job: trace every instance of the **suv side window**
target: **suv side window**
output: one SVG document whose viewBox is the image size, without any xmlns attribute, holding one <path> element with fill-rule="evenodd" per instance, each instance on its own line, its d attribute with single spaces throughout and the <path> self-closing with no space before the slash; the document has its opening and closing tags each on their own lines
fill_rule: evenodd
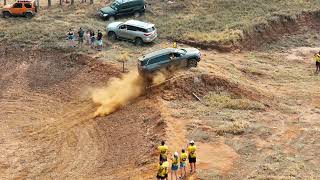
<svg viewBox="0 0 320 180">
<path fill-rule="evenodd" d="M 160 57 L 162 56 L 151 59 L 148 61 L 148 65 L 158 63 L 160 61 Z"/>
<path fill-rule="evenodd" d="M 26 3 L 25 6 L 27 8 L 32 8 L 32 5 L 28 3 Z"/>
<path fill-rule="evenodd" d="M 127 30 L 134 31 L 138 31 L 138 28 L 137 27 L 128 25 L 127 28 Z"/>
<path fill-rule="evenodd" d="M 137 27 L 137 31 L 144 32 L 146 32 L 146 30 L 142 28 Z"/>
<path fill-rule="evenodd" d="M 13 8 L 22 8 L 22 3 L 15 3 L 13 6 Z"/>
<path fill-rule="evenodd" d="M 122 25 L 118 28 L 123 30 L 126 29 L 127 29 L 127 25 Z"/>
<path fill-rule="evenodd" d="M 174 57 L 180 57 L 182 55 L 179 53 L 174 53 Z"/>
</svg>

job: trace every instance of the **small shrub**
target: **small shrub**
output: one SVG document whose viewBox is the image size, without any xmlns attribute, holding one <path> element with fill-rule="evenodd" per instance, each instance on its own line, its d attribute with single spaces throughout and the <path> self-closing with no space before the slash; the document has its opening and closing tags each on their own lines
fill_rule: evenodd
<svg viewBox="0 0 320 180">
<path fill-rule="evenodd" d="M 243 134 L 248 127 L 249 127 L 249 123 L 245 121 L 235 121 L 230 123 L 229 123 L 226 125 L 224 125 L 220 127 L 216 130 L 216 133 L 219 135 L 229 134 L 238 135 Z"/>
</svg>

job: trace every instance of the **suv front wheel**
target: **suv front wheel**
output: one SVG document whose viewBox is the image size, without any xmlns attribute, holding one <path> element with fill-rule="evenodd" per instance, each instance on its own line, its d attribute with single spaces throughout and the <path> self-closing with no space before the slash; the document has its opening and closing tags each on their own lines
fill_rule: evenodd
<svg viewBox="0 0 320 180">
<path fill-rule="evenodd" d="M 116 36 L 115 32 L 112 32 L 112 31 L 108 33 L 108 39 L 112 41 L 116 40 L 117 38 L 117 34 Z"/>
<path fill-rule="evenodd" d="M 6 11 L 4 12 L 3 13 L 3 17 L 5 18 L 9 18 L 11 16 L 10 12 Z"/>
<path fill-rule="evenodd" d="M 197 67 L 197 63 L 198 63 L 196 59 L 192 59 L 188 60 L 187 64 L 188 62 L 188 68 L 195 67 Z"/>
</svg>

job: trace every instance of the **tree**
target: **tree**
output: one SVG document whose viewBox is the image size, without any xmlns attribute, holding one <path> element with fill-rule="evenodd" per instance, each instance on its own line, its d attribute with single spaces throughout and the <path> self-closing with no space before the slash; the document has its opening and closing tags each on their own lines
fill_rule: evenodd
<svg viewBox="0 0 320 180">
<path fill-rule="evenodd" d="M 51 7 L 51 0 L 48 0 L 48 7 Z"/>
<path fill-rule="evenodd" d="M 4 5 L 6 5 L 6 0 L 4 0 Z"/>
<path fill-rule="evenodd" d="M 93 4 L 95 2 L 92 0 L 90 0 L 90 4 Z"/>
<path fill-rule="evenodd" d="M 71 5 L 74 5 L 74 0 L 71 0 Z"/>
<path fill-rule="evenodd" d="M 60 6 L 64 5 L 63 4 L 63 0 L 60 0 L 59 3 Z"/>
</svg>

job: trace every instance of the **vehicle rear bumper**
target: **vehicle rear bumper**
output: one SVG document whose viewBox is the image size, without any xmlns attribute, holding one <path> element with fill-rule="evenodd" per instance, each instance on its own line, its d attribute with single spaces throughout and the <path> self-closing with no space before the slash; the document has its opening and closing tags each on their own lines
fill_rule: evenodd
<svg viewBox="0 0 320 180">
<path fill-rule="evenodd" d="M 143 40 L 145 43 L 149 43 L 153 41 L 157 38 L 157 34 L 151 37 L 144 37 Z"/>
</svg>

